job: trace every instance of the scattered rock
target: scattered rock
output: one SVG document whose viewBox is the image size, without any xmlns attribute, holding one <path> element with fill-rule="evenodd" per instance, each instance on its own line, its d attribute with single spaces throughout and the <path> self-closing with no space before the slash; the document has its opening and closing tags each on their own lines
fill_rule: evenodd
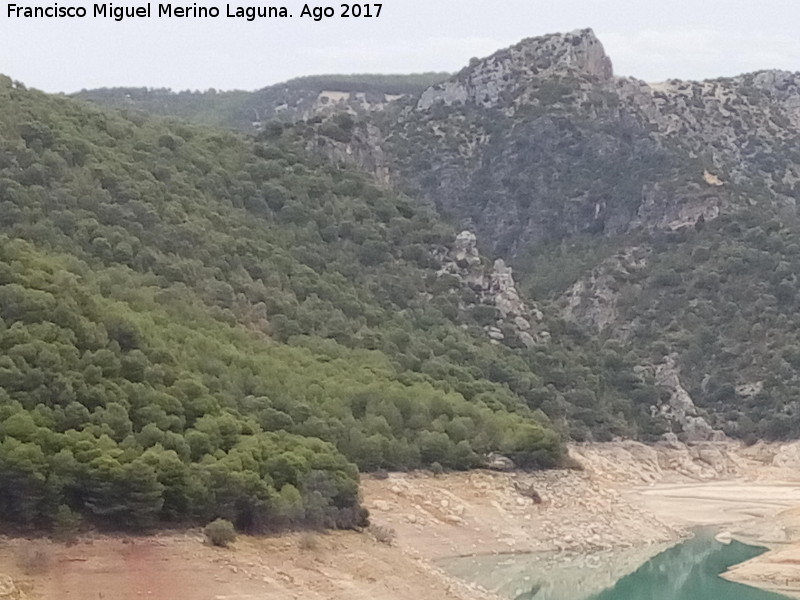
<svg viewBox="0 0 800 600">
<path fill-rule="evenodd" d="M 13 580 L 9 577 L 5 575 L 0 575 L 0 599 L 5 600 L 25 600 L 26 596 L 19 590 Z"/>
<path fill-rule="evenodd" d="M 514 486 L 515 490 L 523 496 L 529 498 L 533 500 L 535 504 L 542 504 L 543 502 L 542 498 L 538 491 L 534 487 L 533 485 L 522 485 L 517 482 L 514 482 Z"/>
<path fill-rule="evenodd" d="M 489 469 L 504 472 L 515 470 L 515 464 L 511 459 L 498 453 L 490 453 L 487 457 L 484 466 Z"/>
</svg>

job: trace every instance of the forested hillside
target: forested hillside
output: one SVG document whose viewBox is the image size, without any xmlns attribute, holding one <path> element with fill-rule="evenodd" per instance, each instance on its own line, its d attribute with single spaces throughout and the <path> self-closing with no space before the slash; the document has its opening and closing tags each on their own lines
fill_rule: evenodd
<svg viewBox="0 0 800 600">
<path fill-rule="evenodd" d="M 448 73 L 423 73 L 406 75 L 385 75 L 373 74 L 312 76 L 302 77 L 254 91 L 174 91 L 167 89 L 133 88 L 103 88 L 78 92 L 75 97 L 115 108 L 144 111 L 148 113 L 181 118 L 207 125 L 226 127 L 248 132 L 256 132 L 265 123 L 275 120 L 291 122 L 318 114 L 346 108 L 354 112 L 380 110 L 392 99 L 419 95 L 428 87 L 447 78 Z"/>
<path fill-rule="evenodd" d="M 83 94 L 114 109 L 32 91 L 4 77 L 0 85 L 0 519 L 30 526 L 57 526 L 80 518 L 111 527 L 203 522 L 225 516 L 244 530 L 359 526 L 366 521 L 358 499 L 358 472 L 425 467 L 469 470 L 499 451 L 526 469 L 564 465 L 564 442 L 615 438 L 713 440 L 735 435 L 748 440 L 800 437 L 800 328 L 795 314 L 800 258 L 797 218 L 800 75 L 769 71 L 725 80 L 650 84 L 616 76 L 591 30 L 534 38 L 475 62 L 455 76 L 305 78 L 261 91 L 267 111 L 250 117 L 255 96 L 108 90 Z"/>
<path fill-rule="evenodd" d="M 658 426 L 691 441 L 717 440 L 727 435 L 752 440 L 800 437 L 797 348 L 798 236 L 797 203 L 800 193 L 800 73 L 765 71 L 699 82 L 674 80 L 653 84 L 614 74 L 611 62 L 594 33 L 588 29 L 531 38 L 471 63 L 455 76 L 366 119 L 381 132 L 353 137 L 345 151 L 326 141 L 318 146 L 338 160 L 354 162 L 414 197 L 427 199 L 446 218 L 474 231 L 483 250 L 504 257 L 514 268 L 524 294 L 568 321 L 589 339 L 597 336 L 606 347 L 615 340 L 640 375 L 649 374 L 661 390 L 648 406 Z M 639 394 L 624 393 L 635 404 Z M 589 437 L 601 428 L 590 426 Z M 324 137 L 327 120 L 319 128 Z"/>
<path fill-rule="evenodd" d="M 225 516 L 243 529 L 260 531 L 301 525 L 351 527 L 366 521 L 358 500 L 358 469 L 407 469 L 436 464 L 459 470 L 478 466 L 491 451 L 503 452 L 525 468 L 560 465 L 566 436 L 633 434 L 659 426 L 648 414 L 648 401 L 658 393 L 650 379 L 633 374 L 634 362 L 615 344 L 603 346 L 552 317 L 545 317 L 553 339 L 530 347 L 490 340 L 481 325 L 493 308 L 480 305 L 457 279 L 442 276 L 440 258 L 457 233 L 425 205 L 375 186 L 368 177 L 305 155 L 309 129 L 289 127 L 255 139 L 181 123 L 101 110 L 73 100 L 45 95 L 2 77 L 0 89 L 0 519 L 19 525 L 48 526 L 81 517 L 104 526 L 142 528 L 165 522 L 194 523 Z"/>
</svg>

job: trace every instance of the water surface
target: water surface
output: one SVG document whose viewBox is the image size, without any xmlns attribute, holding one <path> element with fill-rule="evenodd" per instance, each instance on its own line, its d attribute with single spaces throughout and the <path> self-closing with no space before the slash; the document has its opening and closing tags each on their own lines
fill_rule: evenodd
<svg viewBox="0 0 800 600">
<path fill-rule="evenodd" d="M 611 588 L 591 596 L 589 600 L 786 600 L 784 596 L 728 581 L 718 576 L 730 567 L 762 554 L 766 549 L 747 545 L 734 541 L 727 545 L 721 544 L 709 535 L 697 537 L 674 547 L 648 561 L 633 573 L 621 579 Z"/>
<path fill-rule="evenodd" d="M 475 582 L 509 600 L 786 600 L 785 596 L 727 581 L 718 576 L 730 567 L 762 554 L 766 549 L 735 542 L 726 545 L 716 541 L 711 533 L 701 532 L 693 538 L 672 547 L 660 546 L 585 554 L 539 554 L 492 557 L 476 557 L 453 559 L 441 563 L 446 570 L 459 577 Z"/>
</svg>

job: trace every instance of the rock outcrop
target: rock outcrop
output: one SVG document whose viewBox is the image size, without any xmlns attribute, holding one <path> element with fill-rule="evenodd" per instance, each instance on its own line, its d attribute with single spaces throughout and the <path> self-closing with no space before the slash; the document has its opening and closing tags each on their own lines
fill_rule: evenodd
<svg viewBox="0 0 800 600">
<path fill-rule="evenodd" d="M 664 362 L 655 368 L 655 382 L 669 392 L 669 399 L 660 405 L 652 407 L 653 411 L 666 418 L 685 438 L 689 442 L 714 441 L 722 441 L 726 439 L 724 432 L 713 429 L 706 420 L 700 415 L 690 395 L 682 385 L 680 379 L 680 371 L 676 363 L 676 356 L 672 355 L 665 358 Z"/>
<path fill-rule="evenodd" d="M 351 166 L 370 174 L 380 183 L 386 185 L 390 185 L 391 177 L 385 154 L 382 145 L 381 132 L 376 126 L 367 122 L 353 123 L 351 127 L 342 137 L 338 139 L 329 135 L 320 134 L 308 140 L 306 147 L 312 153 L 324 155 L 325 159 L 337 164 Z"/>
<path fill-rule="evenodd" d="M 525 245 L 556 241 L 579 233 L 615 235 L 649 229 L 676 230 L 714 219 L 741 206 L 739 186 L 757 184 L 771 190 L 770 202 L 783 210 L 794 212 L 800 181 L 800 74 L 768 70 L 737 77 L 698 82 L 674 80 L 656 84 L 614 75 L 610 60 L 592 29 L 530 38 L 481 60 L 475 59 L 455 76 L 424 91 L 414 105 L 395 112 L 384 146 L 392 181 L 408 185 L 475 232 L 504 260 L 512 259 Z"/>
<path fill-rule="evenodd" d="M 570 456 L 587 470 L 600 479 L 617 482 L 637 482 L 650 485 L 656 483 L 673 481 L 686 478 L 697 481 L 704 481 L 745 476 L 748 468 L 759 468 L 772 463 L 772 456 L 754 459 L 745 455 L 740 444 L 732 441 L 684 443 L 675 439 L 649 446 L 632 440 L 595 444 L 578 444 L 570 446 Z M 778 448 L 770 447 L 774 453 Z"/>
<path fill-rule="evenodd" d="M 418 110 L 427 110 L 439 103 L 447 106 L 469 104 L 487 108 L 500 108 L 513 112 L 511 108 L 536 100 L 533 96 L 515 94 L 516 91 L 523 91 L 536 82 L 567 75 L 587 77 L 599 81 L 607 81 L 613 78 L 612 64 L 591 28 L 563 34 L 559 33 L 524 40 L 515 46 L 502 50 L 483 60 L 479 60 L 452 79 L 430 88 L 422 94 L 417 104 Z"/>
<path fill-rule="evenodd" d="M 717 218 L 732 203 L 728 159 L 704 159 L 711 146 L 735 159 L 747 140 L 735 132 L 723 138 L 707 122 L 726 121 L 727 111 L 710 100 L 720 84 L 706 91 L 650 85 L 633 79 L 616 77 L 602 45 L 590 29 L 532 38 L 470 64 L 459 74 L 424 91 L 415 105 L 397 112 L 383 143 L 391 180 L 412 188 L 479 235 L 499 255 L 508 261 L 529 244 L 553 242 L 578 234 L 618 235 L 641 229 L 676 229 Z M 775 102 L 775 111 L 785 113 L 792 102 Z M 704 109 L 696 108 L 709 97 Z"/>
<path fill-rule="evenodd" d="M 463 231 L 457 236 L 452 248 L 448 250 L 443 249 L 437 257 L 441 265 L 438 273 L 439 277 L 448 276 L 456 277 L 461 287 L 472 291 L 472 300 L 460 299 L 460 309 L 465 312 L 479 306 L 490 307 L 496 309 L 494 315 L 483 326 L 487 336 L 495 343 L 511 343 L 509 336 L 516 338 L 524 346 L 530 347 L 537 343 L 544 343 L 549 340 L 549 334 L 543 327 L 543 313 L 534 306 L 529 306 L 521 298 L 515 283 L 512 269 L 501 259 L 494 261 L 492 267 L 488 268 L 478 252 L 476 235 L 469 231 Z"/>
<path fill-rule="evenodd" d="M 677 144 L 692 154 L 705 157 L 734 184 L 757 182 L 768 187 L 779 202 L 794 207 L 793 187 L 800 179 L 796 146 L 800 129 L 800 74 L 781 71 L 762 71 L 731 78 L 724 78 L 699 82 L 674 80 L 656 84 L 648 84 L 632 79 L 619 79 L 617 86 L 621 100 L 652 127 L 652 137 L 666 144 Z"/>
<path fill-rule="evenodd" d="M 570 287 L 561 299 L 562 313 L 567 320 L 574 322 L 588 330 L 603 333 L 614 327 L 615 331 L 611 332 L 615 337 L 624 338 L 635 328 L 635 323 L 620 324 L 619 319 L 619 302 L 623 293 L 623 281 L 629 279 L 646 267 L 649 250 L 643 247 L 630 247 L 600 265 Z"/>
</svg>

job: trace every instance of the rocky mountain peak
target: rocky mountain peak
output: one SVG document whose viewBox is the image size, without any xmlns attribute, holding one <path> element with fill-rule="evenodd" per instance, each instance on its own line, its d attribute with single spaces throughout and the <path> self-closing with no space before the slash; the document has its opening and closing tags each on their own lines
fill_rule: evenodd
<svg viewBox="0 0 800 600">
<path fill-rule="evenodd" d="M 606 54 L 602 44 L 590 27 L 568 33 L 551 36 L 557 39 L 551 41 L 550 46 L 559 61 L 568 68 L 576 69 L 592 77 L 602 80 L 610 80 L 614 76 L 612 62 Z M 535 42 L 538 38 L 529 41 Z"/>
<path fill-rule="evenodd" d="M 505 104 L 518 95 L 513 90 L 530 86 L 532 82 L 560 77 L 567 77 L 600 81 L 613 80 L 612 64 L 601 43 L 592 30 L 588 28 L 567 33 L 558 33 L 526 39 L 516 45 L 498 52 L 482 60 L 474 59 L 471 64 L 454 77 L 425 91 L 418 102 L 418 109 L 425 110 L 440 102 L 446 105 L 463 104 L 474 104 L 486 107 L 493 107 Z"/>
</svg>

